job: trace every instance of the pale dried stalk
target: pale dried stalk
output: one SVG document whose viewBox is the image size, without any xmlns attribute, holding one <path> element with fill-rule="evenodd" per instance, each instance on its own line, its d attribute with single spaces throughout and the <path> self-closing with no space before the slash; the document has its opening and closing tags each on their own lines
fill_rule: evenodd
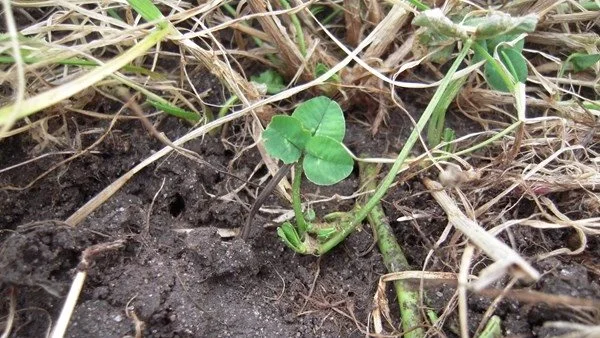
<svg viewBox="0 0 600 338">
<path fill-rule="evenodd" d="M 458 280 L 459 284 L 457 289 L 458 299 L 458 313 L 461 338 L 469 338 L 468 323 L 468 308 L 467 295 L 468 277 L 471 265 L 471 262 L 475 254 L 475 246 L 468 244 L 465 248 L 462 255 L 459 270 Z M 454 224 L 451 220 L 450 222 Z"/>
<path fill-rule="evenodd" d="M 543 327 L 549 327 L 559 329 L 563 329 L 571 330 L 572 332 L 559 336 L 555 336 L 555 338 L 589 338 L 600 337 L 600 325 L 588 325 L 584 324 L 561 321 L 557 321 L 553 322 L 548 322 L 544 323 Z"/>
<path fill-rule="evenodd" d="M 600 173 L 584 173 L 580 175 L 568 175 L 564 174 L 552 175 L 536 175 L 531 177 L 522 183 L 523 187 L 536 195 L 546 195 L 551 193 L 568 191 L 580 189 L 599 190 L 600 188 Z"/>
<path fill-rule="evenodd" d="M 293 76 L 303 63 L 303 57 L 295 43 L 291 39 L 288 31 L 281 22 L 279 18 L 275 16 L 265 16 L 258 16 L 257 19 L 264 31 L 264 32 L 268 34 L 278 50 L 284 64 L 284 73 L 289 76 Z M 248 3 L 254 13 L 267 13 L 268 11 L 266 2 L 262 0 L 248 0 Z M 308 78 L 312 78 L 312 74 L 307 74 Z"/>
<path fill-rule="evenodd" d="M 362 27 L 360 16 L 360 12 L 361 0 L 344 0 L 344 18 L 346 29 L 346 41 L 350 46 L 354 47 L 358 45 L 360 38 Z"/>
<path fill-rule="evenodd" d="M 412 50 L 416 36 L 416 34 L 412 34 L 406 38 L 402 45 L 389 55 L 383 64 L 385 68 L 389 68 L 391 69 L 402 63 L 401 62 L 405 59 L 407 55 L 412 52 Z"/>
<path fill-rule="evenodd" d="M 523 173 L 521 178 L 523 181 L 528 179 L 547 166 L 553 161 L 561 154 L 565 152 L 569 152 L 573 151 L 577 149 L 582 149 L 582 146 L 574 146 L 562 148 L 557 151 L 549 156 L 537 165 L 533 166 L 530 170 Z M 480 216 L 488 210 L 499 201 L 511 192 L 521 184 L 520 182 L 516 182 L 497 195 L 495 197 L 478 208 L 475 212 L 476 217 Z"/>
<path fill-rule="evenodd" d="M 51 338 L 63 338 L 65 334 L 67 328 L 71 317 L 74 310 L 80 293 L 83 287 L 86 278 L 87 272 L 85 271 L 78 271 L 73 281 L 70 289 L 62 309 L 59 317 L 53 329 L 51 334 Z"/>
<path fill-rule="evenodd" d="M 475 111 L 479 113 L 492 111 L 491 105 L 500 105 L 511 104 L 514 100 L 513 96 L 505 95 L 501 95 L 497 92 L 485 89 L 476 88 L 472 88 L 458 97 L 458 105 Z M 551 100 L 547 100 L 530 97 L 526 97 L 526 105 L 529 107 L 536 107 L 540 108 L 553 109 L 561 113 L 563 117 L 568 118 L 568 122 L 573 119 L 578 120 L 586 116 L 586 112 L 574 100 L 558 102 Z M 493 121 L 499 125 L 502 123 Z"/>
<path fill-rule="evenodd" d="M 449 221 L 475 245 L 496 262 L 481 271 L 479 280 L 472 285 L 475 290 L 479 290 L 485 287 L 509 272 L 520 278 L 525 278 L 533 281 L 540 279 L 540 274 L 523 258 L 504 243 L 486 231 L 475 222 L 467 217 L 459 208 L 451 197 L 443 190 L 443 186 L 437 182 L 426 178 L 422 181 L 431 194 L 446 213 Z"/>
<path fill-rule="evenodd" d="M 563 48 L 565 47 L 576 50 L 587 50 L 595 47 L 600 36 L 594 33 L 581 33 L 575 34 L 547 32 L 536 32 L 532 33 L 529 33 L 527 37 L 527 42 L 543 45 L 557 46 Z"/>
<path fill-rule="evenodd" d="M 16 287 L 12 285 L 9 289 L 9 304 L 8 308 L 9 312 L 4 322 L 4 329 L 0 338 L 9 338 L 14 322 L 16 310 Z"/>
<path fill-rule="evenodd" d="M 335 44 L 348 55 L 353 57 L 352 59 L 374 76 L 391 85 L 403 88 L 433 88 L 439 86 L 442 80 L 432 83 L 420 83 L 396 81 L 383 74 L 378 70 L 368 64 L 361 58 L 357 56 L 342 43 L 325 27 L 315 18 L 320 27 Z M 452 80 L 458 79 L 469 74 L 480 67 L 485 62 L 481 61 L 481 62 L 471 65 L 455 72 Z M 385 18 L 380 24 L 375 27 L 373 31 L 369 34 L 368 38 L 373 39 L 378 35 L 379 35 L 384 28 Z M 364 45 L 365 40 L 358 46 L 360 50 L 360 46 Z M 393 15 L 392 13 L 388 13 L 388 16 Z M 397 73 L 396 76 L 400 74 Z"/>
<path fill-rule="evenodd" d="M 382 9 L 378 0 L 368 0 L 364 1 L 366 7 L 367 17 L 368 21 L 373 22 L 379 23 L 382 19 L 381 19 L 383 16 Z"/>
<path fill-rule="evenodd" d="M 264 33 L 264 32 L 241 23 L 232 23 L 228 25 L 231 28 L 237 30 L 246 34 L 250 36 L 255 37 L 263 41 L 264 42 L 272 43 L 271 38 L 268 34 Z"/>
<path fill-rule="evenodd" d="M 562 23 L 573 23 L 571 22 L 579 23 L 587 21 L 597 20 L 600 16 L 599 11 L 586 11 L 588 12 L 583 12 L 568 14 L 556 14 L 548 15 L 542 22 L 543 25 L 550 25 Z"/>
<path fill-rule="evenodd" d="M 576 231 L 579 238 L 580 244 L 577 249 L 573 250 L 566 248 L 561 248 L 540 256 L 539 259 L 543 259 L 549 257 L 561 254 L 576 255 L 582 253 L 585 249 L 587 245 L 587 235 L 600 235 L 600 218 L 595 218 L 579 220 L 572 220 L 567 216 L 558 210 L 555 204 L 549 199 L 545 197 L 541 197 L 540 199 L 543 205 L 549 209 L 550 214 L 544 211 L 543 214 L 553 224 L 544 224 L 554 228 L 572 228 Z M 544 222 L 527 221 L 525 223 L 538 228 Z"/>
<path fill-rule="evenodd" d="M 52 329 L 51 338 L 60 338 L 64 337 L 69 321 L 74 310 L 80 293 L 83 287 L 87 275 L 87 271 L 92 261 L 93 257 L 102 252 L 109 250 L 114 250 L 120 248 L 125 244 L 125 240 L 118 240 L 113 242 L 96 244 L 84 250 L 82 254 L 82 257 L 77 269 L 78 271 L 72 283 L 68 294 L 58 319 L 54 328 Z"/>
<path fill-rule="evenodd" d="M 368 61 L 371 59 L 380 58 L 383 54 L 390 46 L 396 38 L 398 33 L 408 21 L 408 11 L 403 7 L 405 5 L 395 4 L 380 24 L 383 30 L 378 34 L 377 38 L 369 47 L 365 52 L 362 59 Z"/>
</svg>

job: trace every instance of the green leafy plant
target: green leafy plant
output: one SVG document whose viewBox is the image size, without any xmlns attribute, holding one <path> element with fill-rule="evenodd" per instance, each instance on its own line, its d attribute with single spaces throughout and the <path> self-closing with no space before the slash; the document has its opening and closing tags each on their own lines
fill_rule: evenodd
<svg viewBox="0 0 600 338">
<path fill-rule="evenodd" d="M 284 90 L 286 86 L 285 86 L 283 77 L 276 71 L 272 69 L 269 69 L 257 75 L 251 77 L 252 82 L 255 82 L 266 86 L 266 92 L 269 94 L 276 94 Z"/>
<path fill-rule="evenodd" d="M 504 78 L 504 74 L 509 74 L 512 82 L 516 82 L 525 83 L 528 73 L 526 60 L 522 54 L 524 43 L 524 39 L 513 35 L 502 35 L 502 36 L 491 39 L 481 41 L 482 49 L 478 50 L 473 61 L 477 62 L 484 59 L 483 48 L 491 55 L 498 56 L 494 59 L 498 60 L 505 71 L 494 66 L 494 63 L 489 62 L 484 65 L 484 73 L 486 81 L 492 89 L 504 92 L 512 92 Z M 513 44 L 508 44 L 512 39 L 519 39 Z"/>
<path fill-rule="evenodd" d="M 514 96 L 519 121 L 525 120 L 525 83 L 528 74 L 527 63 L 522 53 L 524 44 L 524 34 L 535 30 L 538 18 L 534 15 L 515 17 L 499 12 L 489 12 L 486 16 L 457 17 L 449 18 L 438 8 L 423 11 L 414 19 L 413 24 L 429 28 L 424 33 L 426 42 L 432 36 L 445 43 L 451 39 L 463 41 L 469 39 L 473 42 L 471 47 L 475 53 L 472 64 L 484 61 L 484 77 L 490 88 L 498 91 L 507 92 Z M 465 78 L 452 81 L 445 96 L 437 105 L 428 126 L 428 142 L 430 147 L 437 146 L 443 137 L 445 116 L 448 107 L 462 88 L 465 82 Z"/>
<path fill-rule="evenodd" d="M 334 136 L 335 143 L 342 147 L 343 131 L 343 116 L 337 104 L 326 98 L 317 98 L 301 104 L 291 117 L 296 120 L 288 119 L 289 123 L 276 122 L 268 127 L 264 134 L 266 150 L 273 156 L 283 160 L 289 164 L 295 163 L 295 176 L 292 187 L 292 197 L 296 226 L 286 221 L 278 230 L 278 234 L 289 247 L 299 253 L 321 255 L 327 253 L 344 240 L 368 215 L 386 193 L 395 180 L 424 128 L 447 90 L 458 68 L 473 45 L 473 39 L 466 39 L 460 51 L 410 135 L 389 171 L 366 204 L 359 206 L 348 212 L 334 212 L 324 217 L 324 222 L 307 222 L 301 210 L 300 195 L 300 185 L 304 167 L 314 167 L 313 162 L 303 160 L 307 155 L 314 156 L 316 152 L 311 149 L 317 143 L 309 141 L 314 138 Z M 348 153 L 347 165 L 341 165 L 342 168 L 346 167 L 347 172 L 327 184 L 332 184 L 346 177 L 351 171 L 350 159 L 355 159 Z M 343 162 L 337 158 L 345 158 L 345 155 L 332 156 L 330 160 L 320 159 L 317 165 L 329 162 L 339 165 Z M 332 129 L 337 131 L 331 134 L 328 127 L 337 124 L 338 128 Z M 334 153 L 333 147 L 327 151 Z M 325 177 L 330 174 L 323 172 Z M 280 117 L 274 117 L 275 122 Z M 303 130 L 309 130 L 307 139 L 307 133 Z M 315 135 L 322 132 L 325 135 Z M 336 114 L 326 113 L 330 111 Z"/>
<path fill-rule="evenodd" d="M 342 143 L 345 135 L 345 120 L 340 106 L 334 101 L 324 96 L 320 96 L 304 102 L 297 107 L 291 116 L 281 115 L 274 116 L 263 134 L 264 143 L 267 151 L 272 157 L 282 160 L 285 164 L 295 164 L 295 175 L 292 187 L 292 194 L 294 210 L 296 217 L 296 227 L 287 221 L 278 230 L 278 234 L 289 247 L 300 253 L 311 253 L 315 251 L 314 243 L 315 239 L 305 236 L 307 232 L 316 235 L 317 240 L 327 239 L 336 232 L 336 226 L 329 224 L 309 223 L 301 211 L 300 188 L 303 173 L 312 182 L 318 185 L 331 185 L 339 182 L 349 176 L 353 169 L 354 163 L 353 159 Z M 345 217 L 345 213 L 336 213 L 329 216 L 329 220 L 339 220 Z"/>
<path fill-rule="evenodd" d="M 600 54 L 573 53 L 567 59 L 564 64 L 564 66 L 561 70 L 561 76 L 565 68 L 572 68 L 574 72 L 580 72 L 587 69 L 592 67 L 600 61 Z"/>
<path fill-rule="evenodd" d="M 340 106 L 335 102 L 324 96 L 320 96 L 307 101 L 298 106 L 291 116 L 280 115 L 274 116 L 271 122 L 263 134 L 266 150 L 272 156 L 279 159 L 288 164 L 297 162 L 301 160 L 307 178 L 314 183 L 320 185 L 332 185 L 347 177 L 351 173 L 353 166 L 353 160 L 342 144 L 345 133 L 345 120 Z"/>
</svg>

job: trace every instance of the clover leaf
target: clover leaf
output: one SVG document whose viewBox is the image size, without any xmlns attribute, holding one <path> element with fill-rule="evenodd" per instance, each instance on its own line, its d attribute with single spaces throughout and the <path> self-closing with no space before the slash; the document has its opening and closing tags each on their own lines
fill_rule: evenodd
<svg viewBox="0 0 600 338">
<path fill-rule="evenodd" d="M 308 129 L 313 136 L 328 136 L 339 142 L 343 140 L 345 133 L 345 121 L 342 110 L 338 103 L 324 96 L 320 96 L 306 101 L 297 107 L 292 116 L 298 119 L 306 129 Z"/>
<path fill-rule="evenodd" d="M 330 137 L 326 136 L 313 136 L 306 144 L 305 152 L 306 152 L 303 162 L 303 166 L 306 177 L 312 182 L 318 185 L 331 185 L 337 183 L 350 175 L 353 169 L 353 160 L 341 143 Z"/>
<path fill-rule="evenodd" d="M 271 156 L 279 159 L 288 164 L 293 163 L 299 160 L 307 142 L 311 135 L 302 125 L 299 120 L 291 116 L 277 115 L 272 118 L 271 122 L 267 128 L 263 133 L 263 137 L 266 150 Z"/>
<path fill-rule="evenodd" d="M 312 182 L 318 185 L 331 185 L 337 183 L 350 175 L 353 169 L 353 159 L 342 144 L 345 133 L 345 120 L 340 106 L 334 101 L 324 96 L 320 96 L 304 102 L 297 107 L 291 116 L 279 115 L 273 117 L 271 122 L 263 133 L 263 137 L 266 150 L 271 156 L 281 160 L 287 164 L 297 162 L 303 157 L 302 164 L 306 177 Z"/>
</svg>

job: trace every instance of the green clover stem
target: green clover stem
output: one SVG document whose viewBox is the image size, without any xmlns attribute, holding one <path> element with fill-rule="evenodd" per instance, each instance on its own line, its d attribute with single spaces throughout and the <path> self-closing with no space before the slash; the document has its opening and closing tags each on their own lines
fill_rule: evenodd
<svg viewBox="0 0 600 338">
<path fill-rule="evenodd" d="M 299 237 L 303 240 L 308 227 L 302 211 L 301 200 L 301 195 L 300 190 L 303 172 L 303 167 L 300 159 L 294 166 L 294 176 L 292 184 L 292 204 L 296 219 L 296 226 Z"/>
<path fill-rule="evenodd" d="M 364 207 L 358 210 L 354 219 L 346 225 L 344 225 L 341 231 L 336 234 L 330 239 L 318 247 L 317 252 L 320 255 L 327 253 L 345 239 L 368 215 L 384 196 L 391 185 L 394 181 L 397 175 L 418 139 L 421 132 L 424 128 L 438 103 L 445 94 L 447 88 L 458 68 L 465 58 L 473 43 L 472 39 L 466 39 L 462 49 L 453 63 L 434 95 L 432 99 L 414 128 L 389 172 L 382 181 L 373 195 L 369 200 Z"/>
</svg>

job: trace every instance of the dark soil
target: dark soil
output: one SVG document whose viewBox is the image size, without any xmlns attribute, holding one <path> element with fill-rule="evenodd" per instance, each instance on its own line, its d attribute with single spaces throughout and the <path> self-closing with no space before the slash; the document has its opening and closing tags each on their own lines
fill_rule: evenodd
<svg viewBox="0 0 600 338">
<path fill-rule="evenodd" d="M 232 163 L 236 150 L 226 145 L 247 146 L 251 141 L 240 136 L 241 121 L 229 128 L 229 144 L 209 136 L 189 143 L 187 147 L 199 153 L 210 165 L 201 165 L 182 156 L 172 155 L 144 169 L 106 203 L 75 228 L 67 227 L 61 222 L 102 189 L 153 152 L 163 147 L 136 122 L 119 122 L 101 145 L 92 152 L 62 166 L 25 190 L 5 189 L 24 186 L 67 155 L 50 156 L 0 174 L 1 235 L 0 280 L 4 300 L 0 305 L 2 315 L 8 314 L 8 290 L 16 290 L 17 311 L 11 337 L 43 337 L 57 318 L 84 249 L 94 244 L 124 239 L 127 244 L 121 249 L 103 253 L 95 258 L 68 329 L 68 337 L 122 337 L 135 334 L 133 312 L 144 324 L 143 337 L 364 337 L 379 276 L 386 272 L 377 249 L 363 255 L 374 239 L 367 225 L 323 258 L 297 256 L 281 243 L 272 226 L 264 227 L 274 215 L 258 214 L 249 242 L 220 236 L 216 230 L 241 227 L 254 199 L 244 188 L 230 201 L 220 198 L 244 183 L 218 171 L 215 167 L 258 184 L 258 179 L 250 175 L 261 159 L 254 148 Z M 446 219 L 416 178 L 392 189 L 383 203 L 391 221 L 403 215 L 402 210 L 421 210 L 432 215 L 431 219 L 410 223 L 391 222 L 411 264 L 418 270 L 446 225 Z M 538 284 L 515 287 L 580 298 L 600 299 L 598 276 L 586 266 L 598 266 L 598 239 L 591 240 L 587 257 L 549 259 L 536 265 L 544 276 Z M 570 308 L 515 300 L 508 297 L 495 311 L 503 320 L 503 329 L 506 336 L 547 337 L 559 333 L 542 327 L 545 321 L 573 320 L 579 313 Z M 369 151 L 374 155 L 398 151 L 411 123 L 398 112 L 374 139 L 366 126 L 350 123 L 347 142 L 355 152 Z M 5 168 L 39 155 L 38 143 L 27 134 L 0 141 L 0 163 Z M 84 132 L 107 127 L 108 123 L 79 116 L 67 116 L 69 136 L 73 141 L 77 129 L 84 148 L 100 135 Z M 540 234 L 522 228 L 519 250 L 534 255 L 538 250 L 535 245 L 562 246 L 570 234 L 557 232 L 543 244 L 530 242 Z M 429 271 L 458 271 L 459 257 L 449 244 L 437 250 Z M 456 288 L 451 284 L 425 285 L 429 305 L 441 313 Z M 308 197 L 352 194 L 359 185 L 355 176 L 332 188 L 322 189 L 307 185 L 303 192 Z M 469 301 L 472 334 L 493 298 L 471 295 Z M 172 139 L 184 134 L 188 128 L 175 118 L 167 118 L 159 128 Z M 353 200 L 318 204 L 317 213 L 352 208 Z M 453 314 L 445 323 L 444 335 L 457 336 L 457 317 Z M 282 200 L 273 195 L 267 202 L 267 206 L 291 208 Z M 61 150 L 73 148 L 69 142 L 43 150 Z M 391 293 L 392 312 L 397 310 Z"/>
</svg>

